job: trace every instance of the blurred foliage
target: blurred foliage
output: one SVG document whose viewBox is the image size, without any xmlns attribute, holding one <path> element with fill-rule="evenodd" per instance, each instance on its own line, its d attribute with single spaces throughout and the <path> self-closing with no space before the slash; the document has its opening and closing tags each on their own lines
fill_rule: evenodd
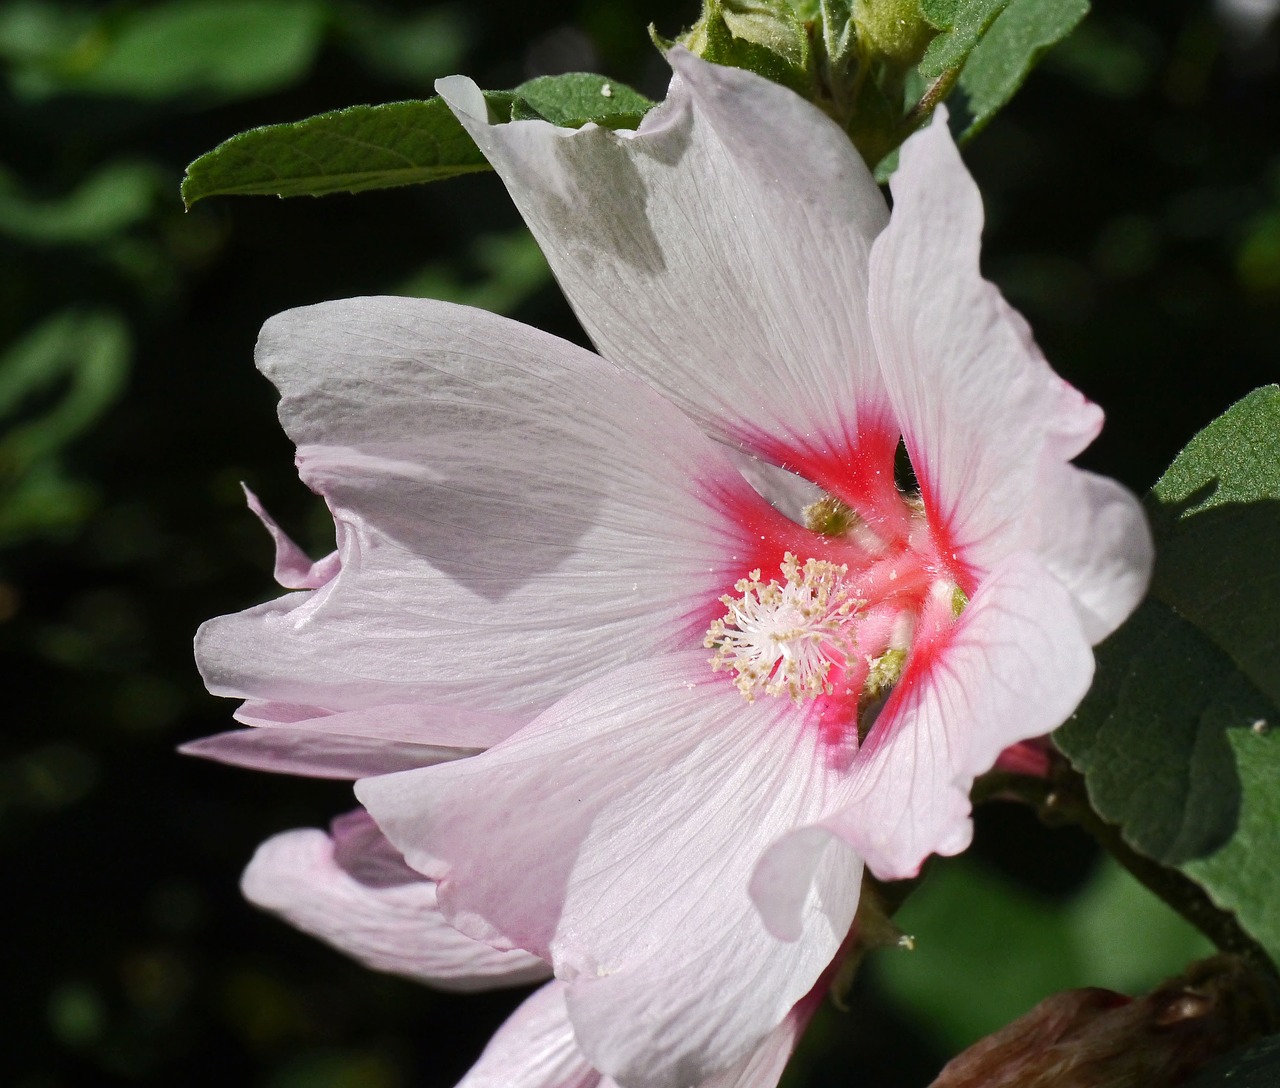
<svg viewBox="0 0 1280 1088">
<path fill-rule="evenodd" d="M 570 71 L 598 71 L 658 100 L 666 78 L 645 26 L 673 36 L 698 16 L 693 0 L 445 3 L 163 1 L 102 3 L 0 2 L 0 527 L 0 638 L 12 704 L 0 752 L 0 839 L 13 929 L 2 985 L 8 1033 L 0 1080 L 25 1088 L 94 1084 L 453 1085 L 520 994 L 448 997 L 364 971 L 241 903 L 236 876 L 259 840 L 288 826 L 320 825 L 352 803 L 345 786 L 264 777 L 178 759 L 173 745 L 226 727 L 230 707 L 206 696 L 191 662 L 190 637 L 200 620 L 272 596 L 270 545 L 244 507 L 238 481 L 247 480 L 289 530 L 319 553 L 330 544 L 325 511 L 296 481 L 270 389 L 250 365 L 256 328 L 273 312 L 326 298 L 402 290 L 492 307 L 570 338 L 582 337 L 492 174 L 372 194 L 305 201 L 211 200 L 184 214 L 177 190 L 185 163 L 237 132 L 349 106 L 429 95 L 434 79 L 461 70 L 491 88 Z M 1195 432 L 1254 387 L 1275 378 L 1280 330 L 1280 111 L 1276 33 L 1220 20 L 1206 0 L 1109 0 L 1060 46 L 966 152 L 988 204 L 986 270 L 1025 313 L 1055 366 L 1108 410 L 1108 425 L 1085 462 L 1145 491 Z M 1055 939 L 1078 949 L 1083 925 L 1118 934 L 1147 908 L 1090 873 L 1088 846 L 1038 827 L 1023 810 L 1000 804 L 980 813 L 976 855 L 988 869 L 942 862 L 906 915 L 921 944 L 901 961 L 922 978 L 949 955 L 961 962 L 1007 918 L 1026 944 L 989 943 L 1008 993 L 977 969 L 920 983 L 909 1002 L 881 964 L 863 973 L 846 1013 L 825 1009 L 798 1064 L 795 1083 L 921 1088 L 947 1057 L 945 1046 L 1063 980 L 1115 984 L 1166 971 L 1180 940 L 1161 923 L 1084 961 L 1051 952 Z M 969 1026 L 927 1010 L 941 978 Z M 948 896 L 968 903 L 983 902 L 929 930 L 927 914 Z"/>
<path fill-rule="evenodd" d="M 997 1030 L 1054 992 L 1096 985 L 1137 996 L 1182 970 L 1189 961 L 1212 954 L 1212 946 L 1197 931 L 1110 860 L 1104 860 L 1076 895 L 1064 901 L 1032 891 L 977 863 L 964 859 L 935 861 L 926 881 L 894 920 L 914 938 L 914 949 L 880 952 L 872 966 L 890 996 L 913 1014 L 944 1050 L 954 1052 Z"/>
</svg>

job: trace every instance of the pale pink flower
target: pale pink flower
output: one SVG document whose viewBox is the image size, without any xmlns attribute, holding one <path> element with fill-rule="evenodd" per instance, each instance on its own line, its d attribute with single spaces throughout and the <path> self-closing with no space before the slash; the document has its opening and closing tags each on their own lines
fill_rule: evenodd
<svg viewBox="0 0 1280 1088">
<path fill-rule="evenodd" d="M 906 143 L 893 184 L 894 216 L 844 134 L 814 107 L 775 84 L 674 51 L 672 91 L 635 134 L 526 121 L 492 126 L 476 86 L 455 76 L 439 88 L 504 179 L 601 356 L 481 311 L 406 299 L 356 299 L 287 312 L 265 326 L 258 363 L 277 385 L 303 479 L 331 505 L 340 567 L 322 585 L 204 626 L 197 653 L 211 691 L 244 699 L 249 731 L 237 761 L 302 769 L 270 736 L 299 737 L 307 760 L 336 773 L 370 773 L 356 793 L 410 867 L 435 881 L 442 916 L 467 937 L 550 962 L 584 1060 L 629 1088 L 696 1085 L 743 1060 L 777 1032 L 836 955 L 855 915 L 863 863 L 882 879 L 914 874 L 928 854 L 962 851 L 971 837 L 968 788 L 1008 745 L 1049 732 L 1072 711 L 1092 679 L 1091 648 L 1134 608 L 1149 575 L 1151 544 L 1136 501 L 1118 485 L 1069 465 L 1100 430 L 1101 412 L 1051 372 L 1022 321 L 978 273 L 981 202 L 941 119 Z M 919 497 L 898 491 L 893 467 L 900 436 L 919 482 Z M 403 771 L 378 764 L 379 737 Z"/>
<path fill-rule="evenodd" d="M 334 821 L 331 835 L 317 829 L 298 829 L 276 835 L 260 846 L 244 875 L 241 886 L 247 899 L 374 969 L 394 973 L 444 990 L 475 991 L 548 979 L 551 967 L 525 952 L 497 950 L 466 937 L 446 923 L 437 908 L 435 884 L 409 868 L 365 812 L 359 809 Z M 565 1002 L 566 983 L 552 980 L 529 997 L 503 1025 L 458 1088 L 613 1088 L 616 1082 L 593 1069 L 576 1044 Z M 816 987 L 747 1057 L 703 1083 L 699 1088 L 773 1088 L 821 995 Z"/>
</svg>

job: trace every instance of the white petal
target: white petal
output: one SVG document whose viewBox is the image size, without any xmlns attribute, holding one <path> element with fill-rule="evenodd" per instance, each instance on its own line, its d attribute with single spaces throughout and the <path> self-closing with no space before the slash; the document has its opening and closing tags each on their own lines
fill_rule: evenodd
<svg viewBox="0 0 1280 1088">
<path fill-rule="evenodd" d="M 871 260 L 871 313 L 875 338 L 889 391 L 925 499 L 931 525 L 941 536 L 945 559 L 952 562 L 970 594 L 980 576 L 1013 551 L 1038 546 L 1034 509 L 1042 459 L 1049 453 L 1062 462 L 1076 455 L 1098 433 L 1102 412 L 1054 374 L 1033 341 L 1027 325 L 978 272 L 983 215 L 980 194 L 961 161 L 940 110 L 932 125 L 906 142 L 892 184 L 894 211 L 890 225 L 875 243 Z"/>
<path fill-rule="evenodd" d="M 588 125 L 574 131 L 535 121 L 491 125 L 474 85 L 459 76 L 439 81 L 438 88 L 507 185 L 584 327 L 602 354 L 661 388 L 712 434 L 783 464 L 798 458 L 838 461 L 861 433 L 886 432 L 883 395 L 864 306 L 870 243 L 887 220 L 884 200 L 858 154 L 836 124 L 793 92 L 746 71 L 707 64 L 678 47 L 667 55 L 676 72 L 666 102 L 647 116 L 636 134 Z"/>
<path fill-rule="evenodd" d="M 830 869 L 805 898 L 798 942 L 780 942 L 767 931 L 747 892 L 756 859 L 770 842 L 794 827 L 814 822 L 830 809 L 829 794 L 843 772 L 829 765 L 819 728 L 789 701 L 769 698 L 747 705 L 724 674 L 711 674 L 704 650 L 631 666 L 569 696 L 515 736 L 475 759 L 359 782 L 356 793 L 415 868 L 441 878 L 441 902 L 448 918 L 471 936 L 544 954 L 570 984 L 569 1005 L 580 1045 L 594 1066 L 632 1088 L 696 1082 L 740 1059 L 779 1023 L 832 959 L 853 918 L 860 868 Z"/>
<path fill-rule="evenodd" d="M 1154 560 L 1154 544 L 1140 503 L 1133 494 L 1113 480 L 1058 463 L 1046 464 L 1039 494 L 1040 537 L 1038 554 L 1044 564 L 1071 592 L 1086 634 L 1093 645 L 1101 641 L 1125 620 L 1145 594 Z"/>
<path fill-rule="evenodd" d="M 357 811 L 335 822 L 333 838 L 318 829 L 299 829 L 274 836 L 261 845 L 242 877 L 242 890 L 249 900 L 370 967 L 451 990 L 470 991 L 524 983 L 546 977 L 549 967 L 537 958 L 521 952 L 498 951 L 466 937 L 445 922 L 437 907 L 435 885 L 408 868 L 365 813 Z"/>
<path fill-rule="evenodd" d="M 459 707 L 392 705 L 338 713 L 281 704 L 259 703 L 243 706 L 236 716 L 256 727 L 219 734 L 181 745 L 179 752 L 246 768 L 320 778 L 353 779 L 419 767 L 473 755 L 515 732 L 525 721 L 519 718 L 475 712 Z"/>
<path fill-rule="evenodd" d="M 858 754 L 843 808 L 817 824 L 851 846 L 880 880 L 913 877 L 930 853 L 955 854 L 968 847 L 972 833 L 968 794 L 975 776 L 988 770 L 1007 745 L 1049 732 L 1064 721 L 1087 691 L 1093 672 L 1093 658 L 1071 599 L 1063 587 L 1027 552 L 1009 558 L 983 584 L 945 640 L 934 647 L 926 660 L 912 660 Z M 822 834 L 808 827 L 776 844 L 760 865 L 799 873 L 822 860 Z"/>
<path fill-rule="evenodd" d="M 699 644 L 708 624 L 707 609 L 745 569 L 735 560 L 752 528 L 738 506 L 776 517 L 730 463 L 678 410 L 595 356 L 555 338 L 480 311 L 420 300 L 356 299 L 291 311 L 268 322 L 259 341 L 259 363 L 282 390 L 281 418 L 298 445 L 302 477 L 328 499 L 337 519 L 341 570 L 326 586 L 207 623 L 198 636 L 197 656 L 210 691 L 220 694 L 348 710 L 386 703 L 459 703 L 486 711 L 534 714 L 583 680 L 660 649 Z"/>
<path fill-rule="evenodd" d="M 456 1088 L 597 1088 L 601 1083 L 600 1074 L 590 1066 L 577 1046 L 565 1006 L 565 983 L 552 980 L 528 998 L 497 1031 L 477 1062 Z"/>
</svg>

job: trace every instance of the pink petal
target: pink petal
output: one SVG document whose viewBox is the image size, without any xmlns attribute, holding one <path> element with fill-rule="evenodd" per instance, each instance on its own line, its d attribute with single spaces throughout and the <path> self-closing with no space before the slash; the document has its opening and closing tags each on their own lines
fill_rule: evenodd
<svg viewBox="0 0 1280 1088">
<path fill-rule="evenodd" d="M 497 1032 L 474 1067 L 460 1083 L 457 1088 L 618 1088 L 617 1082 L 594 1071 L 577 1045 L 565 1001 L 567 985 L 557 980 L 547 984 L 527 999 Z M 696 1088 L 775 1088 L 799 1037 L 811 1014 L 813 1002 L 806 999 L 744 1059 L 700 1084 Z"/>
<path fill-rule="evenodd" d="M 1054 374 L 1033 342 L 1028 327 L 978 271 L 983 214 L 980 194 L 960 159 L 940 110 L 932 125 L 908 140 L 892 182 L 894 210 L 890 225 L 875 242 L 871 259 L 870 310 L 875 339 L 889 392 L 945 560 L 969 594 L 980 577 L 1017 549 L 1037 548 L 1038 505 L 1044 503 L 1066 509 L 1067 496 L 1057 491 L 1044 495 L 1041 467 L 1047 457 L 1062 462 L 1078 454 L 1102 426 L 1102 412 Z"/>
<path fill-rule="evenodd" d="M 348 780 L 429 765 L 473 755 L 514 733 L 525 722 L 519 718 L 445 706 L 391 705 L 338 713 L 284 704 L 254 703 L 242 707 L 236 716 L 256 728 L 226 732 L 181 745 L 180 752 L 236 766 L 279 773 Z"/>
<path fill-rule="evenodd" d="M 566 984 L 552 980 L 528 998 L 497 1031 L 477 1062 L 456 1088 L 596 1088 L 601 1085 L 601 1076 L 586 1060 L 577 1045 L 565 1006 Z"/>
<path fill-rule="evenodd" d="M 779 835 L 822 818 L 841 773 L 828 766 L 820 729 L 788 700 L 743 701 L 725 675 L 711 673 L 704 650 L 637 664 L 571 694 L 511 739 L 470 760 L 359 782 L 356 793 L 415 868 L 441 879 L 441 908 L 463 932 L 502 947 L 523 947 L 552 960 L 558 976 L 571 982 L 568 1004 L 579 1042 L 593 1065 L 631 1087 L 694 1083 L 740 1059 L 778 1024 L 830 961 L 848 929 L 857 900 L 859 868 L 831 869 L 805 899 L 800 941 L 784 943 L 767 932 L 747 892 L 756 858 Z"/>
<path fill-rule="evenodd" d="M 298 446 L 304 480 L 327 497 L 337 519 L 341 570 L 326 586 L 206 623 L 197 637 L 197 657 L 210 690 L 218 694 L 347 710 L 388 703 L 456 703 L 491 712 L 532 715 L 584 680 L 661 649 L 702 640 L 708 607 L 747 567 L 740 553 L 751 516 L 725 513 L 730 502 L 775 517 L 713 442 L 652 391 L 580 348 L 481 311 L 411 299 L 355 299 L 292 311 L 268 321 L 259 342 L 259 363 L 282 390 L 281 419 Z"/>
<path fill-rule="evenodd" d="M 256 515 L 273 539 L 276 551 L 274 569 L 275 580 L 284 588 L 295 589 L 313 589 L 322 586 L 335 575 L 339 567 L 339 558 L 336 551 L 320 560 L 313 562 L 281 528 L 267 512 L 257 497 L 243 482 L 242 487 L 250 510 Z"/>
<path fill-rule="evenodd" d="M 1055 461 L 1043 465 L 1039 494 L 1040 538 L 1037 551 L 1043 563 L 1070 591 L 1089 642 L 1099 643 L 1125 620 L 1145 595 L 1154 560 L 1154 546 L 1140 502 L 1129 491 L 1112 480 Z"/>
<path fill-rule="evenodd" d="M 843 804 L 829 816 L 777 843 L 760 863 L 761 872 L 782 871 L 795 881 L 822 862 L 827 847 L 823 830 L 849 844 L 880 880 L 913 877 L 930 853 L 955 854 L 966 848 L 972 835 L 968 794 L 975 776 L 989 769 L 1008 745 L 1049 732 L 1067 718 L 1089 687 L 1094 661 L 1068 593 L 1030 554 L 1022 553 L 1007 559 L 983 584 L 944 641 L 932 647 L 924 659 L 913 658 L 858 755 Z"/>
<path fill-rule="evenodd" d="M 332 837 L 317 829 L 299 829 L 274 836 L 260 846 L 241 879 L 245 898 L 370 967 L 450 990 L 469 991 L 524 983 L 547 977 L 548 965 L 523 952 L 500 952 L 464 936 L 443 921 L 437 906 L 435 885 L 408 868 L 365 813 L 357 811 L 335 822 Z"/>
<path fill-rule="evenodd" d="M 885 401 L 864 306 L 871 241 L 887 222 L 885 203 L 862 160 L 835 122 L 794 93 L 744 70 L 711 65 L 676 47 L 667 54 L 676 74 L 664 104 L 647 115 L 638 132 L 616 132 L 590 125 L 574 131 L 535 121 L 491 125 L 479 90 L 463 76 L 440 80 L 436 86 L 506 183 L 583 325 L 602 354 L 663 390 L 711 434 L 819 480 L 862 454 L 888 473 L 897 436 L 886 424 Z"/>
</svg>

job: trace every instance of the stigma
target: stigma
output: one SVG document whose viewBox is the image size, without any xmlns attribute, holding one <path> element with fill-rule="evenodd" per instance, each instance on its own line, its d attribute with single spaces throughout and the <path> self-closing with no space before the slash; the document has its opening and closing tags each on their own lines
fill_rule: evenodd
<svg viewBox="0 0 1280 1088">
<path fill-rule="evenodd" d="M 760 694 L 787 695 L 797 702 L 832 693 L 831 672 L 842 667 L 856 653 L 855 617 L 863 602 L 851 596 L 845 581 L 848 567 L 809 557 L 802 565 L 793 553 L 787 552 L 779 568 L 783 578 L 763 581 L 759 568 L 735 584 L 736 597 L 727 594 L 720 599 L 729 611 L 711 624 L 703 645 L 716 651 L 709 661 L 715 671 L 735 671 L 735 686 L 750 703 Z"/>
</svg>

